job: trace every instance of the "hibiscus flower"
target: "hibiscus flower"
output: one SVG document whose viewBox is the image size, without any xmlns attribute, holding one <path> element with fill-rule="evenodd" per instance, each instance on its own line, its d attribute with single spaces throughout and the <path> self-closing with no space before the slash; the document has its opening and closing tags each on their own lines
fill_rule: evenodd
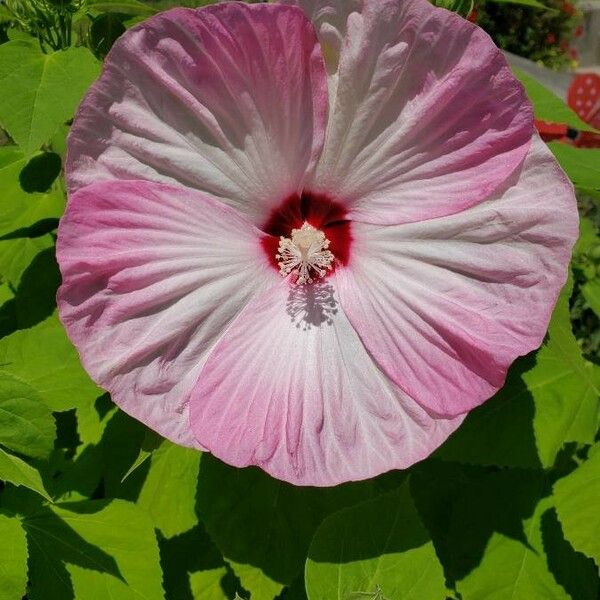
<svg viewBox="0 0 600 600">
<path fill-rule="evenodd" d="M 299 0 L 276 4 L 223 3 L 196 10 L 179 8 L 158 15 L 124 33 L 107 57 L 102 75 L 85 97 L 72 126 L 66 168 L 70 199 L 59 229 L 58 258 L 64 280 L 58 296 L 60 316 L 89 373 L 125 411 L 178 444 L 204 449 L 235 466 L 257 465 L 275 477 L 297 484 L 324 486 L 407 467 L 429 455 L 458 427 L 467 412 L 490 397 L 503 385 L 511 361 L 541 345 L 578 230 L 573 188 L 534 131 L 531 107 L 500 52 L 480 28 L 423 0 Z"/>
</svg>

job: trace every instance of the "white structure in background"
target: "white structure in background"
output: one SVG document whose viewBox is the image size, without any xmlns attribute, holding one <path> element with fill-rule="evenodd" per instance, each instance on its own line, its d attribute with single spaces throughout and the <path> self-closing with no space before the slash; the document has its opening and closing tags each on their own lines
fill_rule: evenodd
<svg viewBox="0 0 600 600">
<path fill-rule="evenodd" d="M 584 31 L 583 35 L 574 44 L 580 54 L 580 64 L 581 70 L 586 71 L 592 70 L 600 74 L 600 0 L 580 0 L 576 4 L 577 7 L 584 15 L 582 24 Z"/>
</svg>

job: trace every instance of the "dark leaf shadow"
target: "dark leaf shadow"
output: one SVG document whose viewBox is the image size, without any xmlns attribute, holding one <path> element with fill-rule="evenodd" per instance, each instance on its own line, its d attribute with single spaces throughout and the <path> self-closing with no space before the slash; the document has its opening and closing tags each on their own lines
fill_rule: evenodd
<svg viewBox="0 0 600 600">
<path fill-rule="evenodd" d="M 14 298 L 4 303 L 0 308 L 0 338 L 11 334 L 20 329 L 33 327 L 50 316 L 56 308 L 56 293 L 61 281 L 60 273 L 53 248 L 49 248 L 40 252 L 32 261 L 23 273 L 17 289 L 13 289 Z"/>
<path fill-rule="evenodd" d="M 548 566 L 555 579 L 566 591 L 572 600 L 597 600 L 599 591 L 598 571 L 593 560 L 576 551 L 565 538 L 555 510 L 551 507 L 542 516 L 542 539 L 548 562 Z"/>
<path fill-rule="evenodd" d="M 535 414 L 535 402 L 523 379 L 523 375 L 530 371 L 536 364 L 535 354 L 531 354 L 514 363 L 509 372 L 505 386 L 492 398 L 477 408 L 471 411 L 461 426 L 434 455 L 440 458 L 478 465 L 505 466 L 524 468 L 542 468 L 535 439 L 533 421 Z"/>
<path fill-rule="evenodd" d="M 64 600 L 74 600 L 74 589 L 65 563 L 72 564 L 82 568 L 111 575 L 125 582 L 114 558 L 99 548 L 89 543 L 77 533 L 63 520 L 47 507 L 43 507 L 25 519 L 24 524 L 27 535 L 29 554 L 29 571 L 32 581 L 43 581 L 45 597 L 60 598 Z M 102 504 L 97 504 L 94 509 L 73 505 L 67 506 L 71 510 L 83 514 L 87 512 L 95 512 L 109 504 L 108 500 Z M 43 576 L 45 571 L 50 576 Z"/>
<path fill-rule="evenodd" d="M 291 585 L 301 573 L 314 532 L 327 515 L 343 507 L 371 498 L 378 491 L 373 481 L 346 484 L 332 488 L 296 487 L 272 478 L 257 468 L 236 469 L 223 463 L 209 454 L 204 454 L 200 466 L 197 493 L 197 512 L 207 531 L 225 558 L 240 563 L 254 566 L 274 581 L 287 586 Z"/>
<path fill-rule="evenodd" d="M 416 472 L 412 479 L 411 488 L 420 514 L 430 533 L 443 567 L 449 588 L 453 589 L 458 582 L 480 565 L 488 543 L 494 533 L 499 533 L 520 543 L 526 548 L 534 552 L 528 541 L 522 522 L 532 516 L 539 501 L 551 493 L 551 485 L 544 472 L 539 470 L 466 467 L 440 461 L 433 461 Z"/>
<path fill-rule="evenodd" d="M 107 418 L 100 440 L 97 444 L 89 444 L 72 462 L 68 461 L 63 468 L 53 473 L 53 481 L 51 491 L 56 497 L 73 492 L 93 498 L 114 497 L 135 500 L 144 481 L 148 465 L 143 465 L 137 470 L 141 472 L 136 480 L 137 471 L 125 482 L 129 487 L 122 486 L 121 480 L 137 456 L 145 434 L 145 427 L 122 411 L 116 410 L 110 414 L 114 407 L 107 394 L 96 399 L 94 408 L 101 419 Z"/>
<path fill-rule="evenodd" d="M 54 248 L 48 248 L 37 255 L 23 273 L 15 295 L 17 321 L 20 328 L 29 328 L 48 318 L 54 311 L 56 307 L 56 293 L 61 281 L 60 271 L 55 256 Z"/>
<path fill-rule="evenodd" d="M 25 192 L 30 193 L 38 192 L 43 193 L 49 191 L 53 183 L 60 174 L 61 166 L 61 159 L 59 155 L 53 152 L 45 152 L 31 158 L 19 174 L 19 179 L 21 187 Z"/>
<path fill-rule="evenodd" d="M 159 536 L 159 544 L 161 564 L 163 571 L 163 582 L 166 596 L 166 600 L 195 600 L 190 584 L 190 574 L 202 571 L 217 569 L 226 569 L 226 574 L 221 578 L 220 585 L 222 591 L 226 598 L 233 600 L 237 592 L 249 596 L 242 588 L 240 583 L 211 540 L 201 524 L 198 524 L 192 529 L 180 535 L 167 539 Z"/>
</svg>

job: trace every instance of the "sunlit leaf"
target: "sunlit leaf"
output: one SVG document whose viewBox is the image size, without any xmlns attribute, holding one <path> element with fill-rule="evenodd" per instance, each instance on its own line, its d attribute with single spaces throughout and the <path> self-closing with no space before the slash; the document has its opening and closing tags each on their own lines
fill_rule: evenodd
<svg viewBox="0 0 600 600">
<path fill-rule="evenodd" d="M 511 368 L 506 384 L 496 396 L 471 413 L 460 428 L 438 452 L 441 457 L 477 464 L 525 467 L 551 467 L 559 450 L 567 442 L 591 443 L 596 432 L 599 390 L 599 373 L 597 367 L 584 360 L 571 329 L 568 304 L 571 288 L 567 285 L 561 295 L 550 324 L 548 340 L 537 353 L 519 361 Z"/>
<path fill-rule="evenodd" d="M 404 484 L 400 489 L 377 498 L 340 511 L 327 518 L 318 529 L 310 547 L 306 570 L 306 583 L 309 600 L 330 600 L 334 598 L 362 598 L 374 600 L 421 600 L 425 598 L 445 598 L 445 585 L 442 567 L 437 559 L 433 544 L 427 531 L 421 521 L 410 496 L 408 485 Z"/>
<path fill-rule="evenodd" d="M 590 452 L 589 459 L 582 464 L 566 477 L 558 481 L 554 487 L 554 496 L 557 513 L 567 538 L 577 550 L 594 559 L 596 563 L 600 568 L 600 513 L 598 509 L 600 500 L 600 443 L 596 445 Z"/>
<path fill-rule="evenodd" d="M 231 468 L 206 453 L 201 460 L 198 482 L 198 513 L 215 543 L 240 579 L 242 586 L 252 594 L 252 600 L 273 600 L 286 585 L 292 584 L 302 570 L 313 534 L 325 516 L 338 509 L 371 497 L 373 493 L 373 483 L 348 484 L 328 489 L 296 487 L 270 477 L 256 468 L 239 469 Z"/>
<path fill-rule="evenodd" d="M 29 538 L 31 583 L 28 597 L 32 600 L 63 600 L 70 597 L 76 600 L 88 600 L 92 597 L 125 600 L 164 600 L 162 587 L 158 548 L 152 524 L 143 511 L 132 504 L 121 500 L 72 503 L 43 508 L 26 517 L 23 522 Z"/>
<path fill-rule="evenodd" d="M 9 239 L 0 241 L 0 273 L 5 280 L 9 282 L 16 289 L 19 285 L 23 274 L 38 254 L 43 251 L 51 249 L 54 245 L 54 241 L 51 235 L 44 235 L 36 238 L 23 237 L 14 239 Z"/>
<path fill-rule="evenodd" d="M 54 316 L 34 327 L 18 331 L 0 340 L 0 364 L 3 370 L 24 380 L 35 389 L 52 410 L 57 411 L 67 410 L 75 407 L 82 402 L 95 400 L 102 392 L 90 379 L 81 366 L 77 352 L 68 339 L 60 322 Z"/>
<path fill-rule="evenodd" d="M 150 458 L 153 452 L 158 449 L 165 440 L 159 434 L 149 429 L 145 433 L 144 439 L 140 448 L 139 453 L 135 461 L 122 478 L 122 482 L 124 481 Z"/>
<path fill-rule="evenodd" d="M 23 151 L 28 154 L 39 149 L 41 145 L 49 140 L 61 124 L 71 118 L 84 93 L 99 73 L 99 63 L 87 49 L 82 47 L 74 47 L 48 54 L 43 54 L 37 44 L 20 41 L 11 41 L 0 46 L 0 88 L 3 92 L 0 96 L 0 122 Z"/>
<path fill-rule="evenodd" d="M 596 315 L 600 316 L 600 279 L 594 279 L 587 282 L 581 286 L 581 291 L 587 303 L 590 307 L 596 314 Z"/>
<path fill-rule="evenodd" d="M 513 67 L 513 71 L 516 76 L 524 86 L 528 96 L 533 105 L 535 117 L 538 119 L 549 122 L 565 124 L 573 128 L 584 131 L 595 131 L 595 129 L 586 123 L 562 100 L 534 78 L 527 74 L 517 67 Z"/>
<path fill-rule="evenodd" d="M 540 598 L 547 600 L 596 600 L 598 591 L 598 581 L 593 562 L 575 552 L 564 539 L 551 502 L 549 483 L 543 471 L 509 470 L 492 473 L 463 488 L 454 503 L 448 534 L 452 547 L 452 563 L 448 568 L 451 578 L 455 579 L 457 589 L 464 599 L 525 600 Z"/>
<path fill-rule="evenodd" d="M 61 216 L 64 209 L 64 195 L 58 186 L 53 186 L 47 193 L 31 192 L 25 191 L 21 178 L 22 171 L 27 166 L 31 159 L 13 147 L 0 147 L 0 236 L 5 236 L 15 231 L 30 227 L 38 222 L 50 219 L 55 219 Z M 2 100 L 0 94 L 0 105 Z"/>
<path fill-rule="evenodd" d="M 51 411 L 43 402 L 40 396 L 31 386 L 11 375 L 0 371 L 0 444 L 18 453 L 33 457 L 43 458 L 48 456 L 53 447 L 55 435 L 55 423 Z"/>
<path fill-rule="evenodd" d="M 10 517 L 0 514 L 0 551 L 0 600 L 21 600 L 25 595 L 27 579 L 27 547 L 25 535 L 20 520 L 15 517 Z"/>
<path fill-rule="evenodd" d="M 33 467 L 21 459 L 6 452 L 0 447 L 0 480 L 8 482 L 16 486 L 23 486 L 31 490 L 36 492 L 48 500 L 51 500 L 44 486 L 39 472 Z"/>
<path fill-rule="evenodd" d="M 166 537 L 171 537 L 191 529 L 199 521 L 195 511 L 196 503 L 196 492 L 201 453 L 195 450 L 178 446 L 165 440 L 150 456 L 150 466 L 136 503 L 148 512 L 156 527 Z"/>
<path fill-rule="evenodd" d="M 575 186 L 584 190 L 600 192 L 600 149 L 577 148 L 568 144 L 554 142 L 549 144 L 551 150 Z"/>
<path fill-rule="evenodd" d="M 86 9 L 90 9 L 106 13 L 113 12 L 132 15 L 148 16 L 155 13 L 156 9 L 137 0 L 86 0 Z"/>
<path fill-rule="evenodd" d="M 556 11 L 545 4 L 536 0 L 489 0 L 489 1 L 498 3 L 503 4 L 509 4 L 518 5 L 535 8 L 542 9 L 549 11 Z"/>
</svg>

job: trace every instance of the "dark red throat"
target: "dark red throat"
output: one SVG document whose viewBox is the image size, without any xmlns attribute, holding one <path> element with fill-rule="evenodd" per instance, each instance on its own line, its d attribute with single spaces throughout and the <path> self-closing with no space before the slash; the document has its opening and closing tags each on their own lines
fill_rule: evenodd
<svg viewBox="0 0 600 600">
<path fill-rule="evenodd" d="M 330 243 L 329 250 L 334 254 L 336 264 L 347 265 L 350 258 L 350 249 L 352 241 L 351 228 L 351 223 L 346 217 L 347 212 L 341 204 L 326 195 L 304 191 L 301 195 L 295 194 L 285 199 L 272 213 L 262 229 L 268 235 L 263 238 L 261 243 L 273 267 L 279 270 L 276 257 L 280 236 L 290 237 L 292 229 L 298 229 L 306 222 L 323 232 Z"/>
</svg>

